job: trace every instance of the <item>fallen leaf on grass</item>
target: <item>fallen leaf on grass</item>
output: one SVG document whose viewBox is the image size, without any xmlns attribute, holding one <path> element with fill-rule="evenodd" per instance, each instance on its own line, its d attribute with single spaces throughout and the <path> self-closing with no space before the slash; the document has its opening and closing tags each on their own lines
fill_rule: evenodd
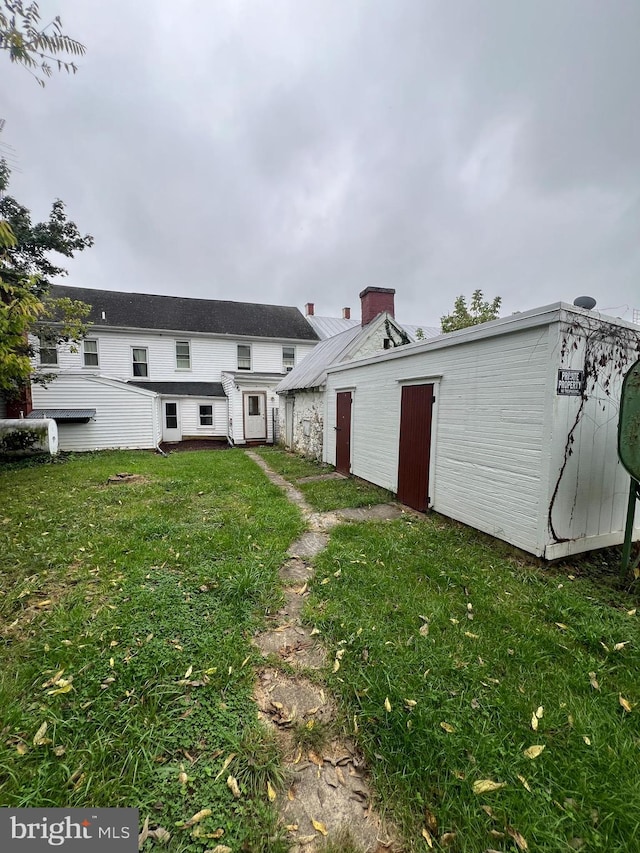
<svg viewBox="0 0 640 853">
<path fill-rule="evenodd" d="M 428 621 L 423 623 L 419 630 L 419 634 L 424 637 L 428 636 L 429 632 L 429 623 Z"/>
<path fill-rule="evenodd" d="M 42 690 L 56 685 L 61 678 L 65 670 L 64 668 L 55 673 L 49 680 L 42 684 Z"/>
<path fill-rule="evenodd" d="M 19 755 L 24 755 L 27 753 L 29 749 L 27 745 L 23 742 L 19 742 L 16 746 L 16 750 Z"/>
<path fill-rule="evenodd" d="M 390 701 L 388 697 L 386 697 L 385 700 L 384 705 L 385 709 L 387 712 L 391 712 L 392 708 Z"/>
<path fill-rule="evenodd" d="M 152 838 L 162 844 L 168 843 L 172 835 L 163 827 L 159 827 L 153 830 L 149 830 L 149 817 L 147 817 L 144 822 L 142 830 L 138 837 L 138 849 L 141 850 L 145 842 L 148 838 Z"/>
<path fill-rule="evenodd" d="M 292 788 L 289 788 L 287 792 L 287 797 L 289 801 L 294 801 L 295 799 L 295 794 Z"/>
<path fill-rule="evenodd" d="M 630 641 L 626 641 L 622 642 L 619 642 L 614 645 L 614 651 L 619 651 L 623 649 L 629 642 Z"/>
<path fill-rule="evenodd" d="M 440 727 L 444 730 L 449 733 L 453 733 L 455 732 L 455 728 L 450 723 L 443 721 L 444 722 L 440 722 Z"/>
<path fill-rule="evenodd" d="M 507 826 L 507 831 L 510 836 L 514 841 L 519 850 L 525 851 L 528 850 L 528 844 L 525 838 L 514 827 Z"/>
<path fill-rule="evenodd" d="M 526 749 L 525 749 L 523 754 L 528 758 L 532 760 L 536 759 L 545 749 L 545 745 L 533 745 Z"/>
<path fill-rule="evenodd" d="M 583 735 L 583 740 L 585 744 L 589 746 L 591 745 L 591 741 L 589 737 L 585 735 Z"/>
<path fill-rule="evenodd" d="M 47 696 L 55 696 L 64 694 L 68 693 L 73 689 L 73 685 L 68 681 L 68 682 L 61 686 L 47 691 Z"/>
<path fill-rule="evenodd" d="M 270 802 L 274 802 L 276 800 L 277 794 L 270 781 L 267 780 L 267 792 L 268 798 Z"/>
<path fill-rule="evenodd" d="M 405 700 L 405 706 L 410 712 L 417 704 L 416 700 L 406 699 Z"/>
<path fill-rule="evenodd" d="M 600 690 L 599 684 L 596 677 L 596 673 L 594 672 L 590 672 L 588 673 L 590 680 L 590 684 L 594 690 Z"/>
<path fill-rule="evenodd" d="M 421 832 L 422 836 L 425 840 L 429 848 L 433 848 L 433 839 L 428 829 L 422 828 Z"/>
<path fill-rule="evenodd" d="M 323 836 L 327 836 L 328 834 L 325 824 L 312 818 L 311 821 L 313 826 L 316 831 L 320 832 Z"/>
<path fill-rule="evenodd" d="M 225 760 L 222 767 L 214 779 L 215 783 L 229 766 L 233 760 L 236 756 L 236 753 L 231 753 Z"/>
<path fill-rule="evenodd" d="M 235 798 L 239 798 L 241 796 L 241 792 L 237 782 L 236 778 L 230 775 L 228 777 L 226 782 L 227 786 L 230 790 Z"/>
<path fill-rule="evenodd" d="M 285 825 L 285 829 L 290 833 L 295 832 L 298 830 L 299 826 L 298 824 L 287 824 L 289 825 Z"/>
<path fill-rule="evenodd" d="M 232 853 L 232 848 L 224 845 L 216 845 L 216 847 L 212 849 L 205 851 L 205 853 Z"/>
<path fill-rule="evenodd" d="M 634 608 L 627 611 L 627 615 L 631 616 L 635 616 L 637 612 L 637 610 L 638 609 Z"/>
<path fill-rule="evenodd" d="M 632 709 L 632 706 L 629 701 L 620 694 L 619 695 L 619 703 L 626 712 L 630 713 Z"/>
<path fill-rule="evenodd" d="M 437 833 L 438 828 L 437 819 L 435 815 L 427 808 L 425 810 L 425 822 L 428 829 L 433 834 Z"/>
<path fill-rule="evenodd" d="M 539 723 L 539 719 L 535 713 L 535 711 L 532 715 L 531 722 L 531 728 L 535 731 L 537 731 Z"/>
<path fill-rule="evenodd" d="M 46 744 L 51 742 L 50 740 L 44 737 L 48 728 L 48 724 L 45 720 L 39 728 L 34 736 L 33 741 L 33 746 L 38 746 Z"/>
<path fill-rule="evenodd" d="M 218 839 L 224 835 L 224 828 L 219 828 L 212 832 L 207 832 L 205 828 L 201 826 L 196 826 L 191 834 L 192 838 L 197 839 Z"/>
<path fill-rule="evenodd" d="M 183 677 L 184 679 L 188 679 L 191 675 L 193 671 L 193 667 L 191 664 L 186 671 Z"/>
<path fill-rule="evenodd" d="M 195 813 L 192 817 L 182 824 L 182 828 L 188 828 L 192 826 L 201 821 L 212 814 L 212 809 L 206 808 Z"/>
<path fill-rule="evenodd" d="M 447 832 L 442 835 L 439 840 L 441 846 L 446 847 L 452 844 L 455 840 L 456 836 L 456 832 Z"/>
<path fill-rule="evenodd" d="M 506 787 L 506 783 L 502 782 L 498 782 L 488 779 L 482 779 L 474 782 L 472 788 L 473 792 L 478 795 L 495 791 L 500 789 Z"/>
<path fill-rule="evenodd" d="M 466 637 L 474 639 L 479 639 L 479 635 L 476 634 L 469 631 L 465 631 L 464 634 Z"/>
<path fill-rule="evenodd" d="M 544 708 L 543 706 L 539 706 L 535 711 L 535 715 L 538 719 L 542 719 L 544 712 Z"/>
<path fill-rule="evenodd" d="M 181 785 L 183 785 L 187 784 L 188 780 L 188 776 L 185 771 L 181 771 L 178 776 L 178 780 Z"/>
<path fill-rule="evenodd" d="M 531 789 L 528 782 L 524 776 L 518 774 L 518 776 L 517 777 L 525 789 L 529 792 L 531 792 Z"/>
<path fill-rule="evenodd" d="M 555 625 L 560 629 L 564 631 L 565 630 L 569 630 L 569 626 L 563 623 L 559 622 L 555 622 Z"/>
</svg>

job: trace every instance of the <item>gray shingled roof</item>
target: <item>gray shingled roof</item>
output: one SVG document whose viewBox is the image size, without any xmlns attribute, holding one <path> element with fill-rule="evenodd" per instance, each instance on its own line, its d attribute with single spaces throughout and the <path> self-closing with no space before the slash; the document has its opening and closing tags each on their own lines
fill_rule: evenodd
<svg viewBox="0 0 640 853">
<path fill-rule="evenodd" d="M 226 397 L 222 384 L 218 382 L 194 382 L 172 381 L 144 382 L 145 381 L 129 381 L 128 384 L 161 394 L 170 395 L 201 397 Z"/>
<path fill-rule="evenodd" d="M 97 326 L 168 330 L 186 332 L 200 332 L 233 336 L 252 336 L 283 339 L 317 341 L 319 337 L 297 308 L 284 306 L 109 291 L 60 285 L 53 285 L 50 291 L 52 298 L 64 297 L 80 300 L 93 306 L 88 319 Z"/>
</svg>

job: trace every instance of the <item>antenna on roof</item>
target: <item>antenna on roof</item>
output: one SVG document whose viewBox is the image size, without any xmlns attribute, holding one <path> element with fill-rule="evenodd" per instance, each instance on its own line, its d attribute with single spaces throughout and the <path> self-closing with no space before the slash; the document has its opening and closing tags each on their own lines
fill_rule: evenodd
<svg viewBox="0 0 640 853">
<path fill-rule="evenodd" d="M 596 301 L 593 297 L 587 296 L 580 296 L 575 299 L 573 303 L 574 306 L 589 310 L 593 309 L 596 305 Z"/>
</svg>

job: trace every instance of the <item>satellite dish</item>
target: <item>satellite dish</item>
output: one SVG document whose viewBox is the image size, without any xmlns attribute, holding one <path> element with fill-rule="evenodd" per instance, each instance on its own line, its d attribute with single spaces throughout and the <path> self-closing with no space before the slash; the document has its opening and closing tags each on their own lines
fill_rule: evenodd
<svg viewBox="0 0 640 853">
<path fill-rule="evenodd" d="M 596 305 L 596 301 L 593 297 L 587 296 L 580 296 L 575 299 L 573 303 L 574 306 L 589 310 L 593 309 Z"/>
</svg>

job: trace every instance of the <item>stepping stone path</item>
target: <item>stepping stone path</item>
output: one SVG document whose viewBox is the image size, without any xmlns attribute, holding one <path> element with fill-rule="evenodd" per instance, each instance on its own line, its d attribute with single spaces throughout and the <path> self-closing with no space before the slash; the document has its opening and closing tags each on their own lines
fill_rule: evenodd
<svg viewBox="0 0 640 853">
<path fill-rule="evenodd" d="M 261 457 L 252 451 L 246 451 L 247 455 L 261 467 L 272 482 L 284 489 L 289 499 L 299 507 L 308 528 L 289 549 L 289 558 L 280 568 L 280 577 L 286 585 L 284 607 L 271 618 L 267 630 L 253 637 L 254 644 L 270 662 L 277 658 L 289 666 L 281 670 L 275 663 L 258 670 L 254 696 L 261 720 L 275 731 L 282 750 L 288 782 L 287 790 L 278 793 L 276 803 L 282 823 L 290 835 L 291 853 L 311 853 L 322 848 L 327 841 L 338 841 L 347 829 L 352 840 L 366 853 L 396 853 L 401 849 L 392 826 L 384 825 L 372 804 L 372 796 L 364 761 L 355 743 L 349 737 L 334 738 L 322 746 L 321 756 L 311 749 L 301 749 L 296 743 L 294 730 L 311 722 L 330 725 L 337 717 L 336 701 L 320 684 L 316 672 L 326 666 L 327 655 L 315 632 L 302 625 L 300 615 L 313 570 L 308 561 L 327 547 L 331 528 L 346 521 L 389 520 L 401 517 L 405 512 L 396 504 L 323 513 L 315 513 L 297 489 L 273 471 Z M 301 480 L 339 478 L 330 474 Z"/>
</svg>

